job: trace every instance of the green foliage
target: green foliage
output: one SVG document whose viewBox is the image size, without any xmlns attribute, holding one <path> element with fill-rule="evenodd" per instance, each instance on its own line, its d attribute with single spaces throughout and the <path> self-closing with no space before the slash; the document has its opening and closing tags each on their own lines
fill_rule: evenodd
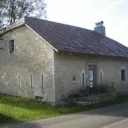
<svg viewBox="0 0 128 128">
<path fill-rule="evenodd" d="M 32 120 L 45 118 L 57 116 L 65 114 L 73 113 L 74 112 L 78 112 L 85 108 L 83 107 L 78 108 L 77 106 L 70 106 L 72 107 L 64 106 L 56 106 L 56 107 L 49 105 L 49 104 L 34 100 L 28 98 L 14 97 L 15 96 L 0 95 L 0 124 L 13 122 L 17 122 L 28 121 Z"/>
<path fill-rule="evenodd" d="M 2 124 L 14 122 L 20 122 L 29 121 L 33 120 L 40 119 L 57 116 L 67 114 L 83 111 L 99 108 L 104 107 L 115 104 L 121 103 L 128 102 L 128 98 L 119 98 L 112 100 L 104 102 L 92 104 L 92 105 L 83 106 L 72 104 L 73 105 L 63 106 L 53 106 L 49 105 L 49 104 L 34 100 L 27 98 L 25 98 L 10 96 L 0 94 L 0 124 Z"/>
</svg>

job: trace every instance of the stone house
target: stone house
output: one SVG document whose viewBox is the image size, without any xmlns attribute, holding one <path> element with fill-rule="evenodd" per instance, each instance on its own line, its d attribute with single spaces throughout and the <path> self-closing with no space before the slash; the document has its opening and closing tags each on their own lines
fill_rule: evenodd
<svg viewBox="0 0 128 128">
<path fill-rule="evenodd" d="M 110 38 L 105 35 L 105 27 L 103 26 L 103 22 L 96 23 L 96 26 L 93 31 L 78 27 L 68 25 L 30 17 L 25 17 L 11 26 L 1 33 L 0 37 L 0 93 L 18 96 L 30 97 L 35 98 L 40 98 L 44 101 L 48 102 L 52 104 L 59 104 L 61 100 L 69 95 L 73 92 L 80 89 L 85 88 L 88 86 L 93 87 L 99 85 L 111 85 L 114 81 L 118 87 L 118 91 L 123 91 L 123 93 L 128 93 L 128 48 L 124 46 L 118 42 Z"/>
</svg>

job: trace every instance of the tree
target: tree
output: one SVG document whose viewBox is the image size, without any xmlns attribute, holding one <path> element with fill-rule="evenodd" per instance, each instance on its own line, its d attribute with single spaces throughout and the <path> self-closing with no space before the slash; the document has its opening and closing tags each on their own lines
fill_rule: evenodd
<svg viewBox="0 0 128 128">
<path fill-rule="evenodd" d="M 46 5 L 44 1 L 45 0 L 0 0 L 0 26 L 6 26 L 11 24 L 25 16 L 33 16 L 37 17 L 46 18 Z"/>
<path fill-rule="evenodd" d="M 2 18 L 3 20 L 2 14 L 3 7 L 2 3 L 3 5 L 3 0 L 0 0 L 0 28 L 2 28 Z"/>
</svg>

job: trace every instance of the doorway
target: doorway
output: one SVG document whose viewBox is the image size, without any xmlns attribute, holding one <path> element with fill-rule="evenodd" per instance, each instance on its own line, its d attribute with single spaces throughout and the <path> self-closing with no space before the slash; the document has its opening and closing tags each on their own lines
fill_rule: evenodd
<svg viewBox="0 0 128 128">
<path fill-rule="evenodd" d="M 88 73 L 89 79 L 89 87 L 92 88 L 95 86 L 96 86 L 97 82 L 97 65 L 90 65 L 88 66 L 89 72 L 88 70 L 89 75 Z"/>
</svg>

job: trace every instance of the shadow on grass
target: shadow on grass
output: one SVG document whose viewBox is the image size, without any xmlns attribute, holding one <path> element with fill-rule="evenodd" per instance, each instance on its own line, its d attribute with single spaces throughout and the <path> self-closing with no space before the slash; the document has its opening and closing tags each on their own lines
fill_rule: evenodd
<svg viewBox="0 0 128 128">
<path fill-rule="evenodd" d="M 17 122 L 17 120 L 16 120 L 11 117 L 4 115 L 0 113 L 0 124 L 10 123 L 15 122 Z"/>
<path fill-rule="evenodd" d="M 15 124 L 19 122 L 11 117 L 4 115 L 0 113 L 0 128 L 42 128 L 42 126 L 38 124 L 34 123 L 22 123 L 22 122 L 19 124 Z"/>
</svg>

